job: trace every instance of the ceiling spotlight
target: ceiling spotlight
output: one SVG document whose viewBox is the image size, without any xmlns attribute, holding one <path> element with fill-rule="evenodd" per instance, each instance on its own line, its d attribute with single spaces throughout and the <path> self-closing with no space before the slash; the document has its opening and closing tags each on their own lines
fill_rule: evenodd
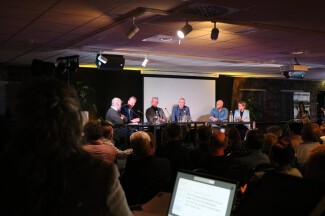
<svg viewBox="0 0 325 216">
<path fill-rule="evenodd" d="M 179 30 L 178 29 L 177 34 L 180 39 L 184 39 L 184 37 L 192 31 L 192 26 L 188 24 L 188 20 L 187 19 L 186 24 L 182 27 L 183 28 Z"/>
<path fill-rule="evenodd" d="M 106 58 L 100 53 L 100 55 L 98 55 L 97 59 L 98 59 L 100 63 L 106 64 L 108 59 Z"/>
<path fill-rule="evenodd" d="M 135 17 L 133 17 L 133 21 L 132 25 L 127 34 L 127 36 L 130 40 L 139 30 L 139 29 L 135 24 Z"/>
<path fill-rule="evenodd" d="M 213 40 L 217 40 L 218 39 L 219 31 L 217 27 L 216 29 L 216 22 L 214 22 L 214 27 L 211 31 L 211 39 Z"/>
<path fill-rule="evenodd" d="M 143 67 L 147 67 L 146 66 L 149 61 L 147 57 L 147 55 L 145 55 L 145 59 L 143 60 L 142 65 Z"/>
</svg>

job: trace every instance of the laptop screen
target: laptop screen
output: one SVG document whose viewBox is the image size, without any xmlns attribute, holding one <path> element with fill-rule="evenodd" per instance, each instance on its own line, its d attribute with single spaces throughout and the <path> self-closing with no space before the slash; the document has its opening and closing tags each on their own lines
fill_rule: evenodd
<svg viewBox="0 0 325 216">
<path fill-rule="evenodd" d="M 222 179 L 197 173 L 188 172 L 183 171 L 179 171 L 177 175 L 174 189 L 169 207 L 168 216 L 190 216 L 194 215 L 209 216 L 227 215 L 231 215 L 231 212 L 236 192 L 237 186 L 237 182 L 229 180 Z"/>
</svg>

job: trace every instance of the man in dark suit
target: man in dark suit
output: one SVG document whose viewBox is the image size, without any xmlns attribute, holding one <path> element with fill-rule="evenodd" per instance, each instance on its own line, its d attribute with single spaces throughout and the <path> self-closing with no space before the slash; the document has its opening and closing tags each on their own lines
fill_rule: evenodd
<svg viewBox="0 0 325 216">
<path fill-rule="evenodd" d="M 167 119 L 162 108 L 157 107 L 157 106 L 159 102 L 157 97 L 153 97 L 151 103 L 152 106 L 146 110 L 146 116 L 148 123 L 154 124 L 155 123 L 163 123 L 167 122 Z"/>
<path fill-rule="evenodd" d="M 137 100 L 136 97 L 133 96 L 129 98 L 128 103 L 123 105 L 121 108 L 121 114 L 127 117 L 127 123 L 139 123 L 140 121 L 140 119 L 138 115 L 134 112 L 133 108 L 135 105 Z"/>
<path fill-rule="evenodd" d="M 127 122 L 127 117 L 120 113 L 120 111 L 122 102 L 121 99 L 117 97 L 112 99 L 111 106 L 108 110 L 106 114 L 106 119 L 114 124 L 114 133 L 116 138 L 126 138 L 127 135 L 129 135 L 129 131 L 127 127 L 125 127 L 125 123 Z"/>
</svg>

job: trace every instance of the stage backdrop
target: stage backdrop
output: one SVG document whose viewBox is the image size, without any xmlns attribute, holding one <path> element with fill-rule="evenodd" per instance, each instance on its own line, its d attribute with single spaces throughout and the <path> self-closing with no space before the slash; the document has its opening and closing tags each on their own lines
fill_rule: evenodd
<svg viewBox="0 0 325 216">
<path fill-rule="evenodd" d="M 190 109 L 192 121 L 208 121 L 210 112 L 215 106 L 215 97 L 216 87 L 215 80 L 199 79 L 170 78 L 155 77 L 144 77 L 144 102 L 143 111 L 145 114 L 145 110 L 151 106 L 151 101 L 152 97 L 159 97 L 159 102 L 158 107 L 163 108 L 163 109 L 169 121 L 171 117 L 168 115 L 172 113 L 172 107 L 178 104 L 179 98 L 185 98 L 186 104 Z M 165 108 L 168 110 L 169 114 L 166 112 Z"/>
</svg>

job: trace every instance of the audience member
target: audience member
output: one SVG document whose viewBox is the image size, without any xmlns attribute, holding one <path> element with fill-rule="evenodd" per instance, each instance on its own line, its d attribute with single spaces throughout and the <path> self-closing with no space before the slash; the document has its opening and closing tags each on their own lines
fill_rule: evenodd
<svg viewBox="0 0 325 216">
<path fill-rule="evenodd" d="M 209 118 L 211 122 L 221 122 L 228 121 L 228 109 L 224 107 L 223 108 L 223 103 L 224 104 L 222 100 L 218 100 L 216 103 L 216 107 L 212 109 L 212 111 L 210 113 L 210 118 Z"/>
<path fill-rule="evenodd" d="M 322 144 L 325 144 L 325 124 L 321 124 L 320 127 L 320 139 L 322 142 Z"/>
<path fill-rule="evenodd" d="M 301 132 L 303 128 L 303 124 L 302 123 L 294 122 L 290 124 L 289 125 L 289 138 L 292 144 L 295 149 L 303 142 L 301 135 Z"/>
<path fill-rule="evenodd" d="M 145 131 L 139 131 L 132 134 L 130 138 L 131 147 L 133 148 L 133 155 L 128 158 L 127 161 L 124 172 L 121 177 L 121 183 L 126 195 L 127 200 L 129 205 L 142 204 L 147 202 L 156 195 L 160 191 L 165 189 L 169 185 L 170 179 L 170 164 L 168 160 L 164 158 L 157 158 L 154 154 L 154 149 L 150 137 Z"/>
<path fill-rule="evenodd" d="M 226 146 L 224 150 L 225 151 L 225 155 L 236 155 L 244 153 L 246 150 L 245 146 L 243 145 L 241 137 L 239 132 L 237 128 L 235 127 L 228 127 L 225 132 L 226 140 Z"/>
<path fill-rule="evenodd" d="M 309 155 L 310 151 L 311 151 L 315 148 L 320 145 L 319 140 L 320 142 L 320 137 L 319 126 L 315 123 L 306 123 L 303 128 L 302 131 L 302 137 L 303 141 L 296 149 L 297 161 L 298 165 L 302 168 L 302 171 L 305 165 Z"/>
<path fill-rule="evenodd" d="M 116 147 L 114 143 L 114 131 L 112 126 L 105 120 L 104 119 L 101 123 L 102 136 L 101 140 L 103 143 L 104 144 L 111 146 L 117 151 L 117 159 L 124 159 L 128 157 L 132 152 L 133 150 L 130 148 L 125 150 L 121 150 Z"/>
<path fill-rule="evenodd" d="M 217 176 L 236 180 L 241 181 L 241 171 L 239 163 L 238 163 L 231 157 L 227 157 L 224 153 L 224 149 L 226 144 L 225 139 L 225 134 L 221 132 L 214 132 L 214 133 L 210 135 L 210 140 L 208 144 L 209 149 L 210 153 L 210 156 L 201 160 L 199 164 L 199 168 L 206 170 L 209 174 Z"/>
<path fill-rule="evenodd" d="M 140 118 L 139 117 L 135 112 L 133 108 L 135 105 L 137 100 L 136 97 L 133 96 L 129 98 L 128 102 L 121 107 L 121 114 L 125 116 L 126 116 L 127 122 L 125 123 L 138 123 L 140 122 Z"/>
<path fill-rule="evenodd" d="M 86 142 L 82 147 L 84 150 L 99 158 L 105 162 L 109 164 L 113 164 L 116 159 L 117 153 L 117 151 L 113 146 L 104 144 L 101 139 L 103 134 L 102 131 L 101 124 L 97 121 L 89 121 L 85 124 L 84 129 L 84 137 Z"/>
<path fill-rule="evenodd" d="M 176 175 L 178 170 L 181 169 L 192 170 L 193 168 L 190 156 L 190 152 L 189 149 L 183 146 L 180 141 L 181 131 L 181 127 L 176 123 L 169 123 L 166 130 L 167 132 L 167 143 L 159 149 L 158 147 L 157 152 L 157 156 L 164 157 L 165 157 L 170 161 L 171 165 L 171 179 L 174 180 L 176 179 Z M 172 184 L 173 186 L 173 181 Z"/>
<path fill-rule="evenodd" d="M 265 141 L 263 147 L 263 152 L 267 154 L 268 156 L 270 155 L 270 151 L 273 144 L 275 144 L 278 140 L 278 136 L 274 135 L 276 134 L 270 133 L 268 133 L 264 135 L 265 139 Z"/>
<path fill-rule="evenodd" d="M 310 153 L 309 157 L 307 161 L 304 177 L 317 180 L 324 182 L 325 182 L 325 145 L 323 144 L 313 149 Z"/>
<path fill-rule="evenodd" d="M 47 77 L 37 77 L 21 87 L 18 96 L 17 109 L 15 113 L 16 121 L 14 140 L 8 147 L 5 154 L 1 159 L 1 173 L 5 174 L 1 178 L 0 208 L 2 215 L 46 215 L 50 216 L 109 215 L 132 215 L 127 204 L 124 193 L 118 180 L 118 171 L 115 165 L 108 165 L 81 149 L 81 137 L 82 127 L 81 111 L 76 92 L 70 87 L 53 78 Z"/>
<path fill-rule="evenodd" d="M 239 157 L 235 157 L 235 160 L 239 162 L 241 166 L 245 169 L 247 179 L 248 178 L 249 178 L 258 167 L 264 165 L 268 165 L 270 164 L 270 160 L 268 156 L 264 153 L 263 154 L 262 148 L 264 144 L 265 140 L 264 135 L 261 131 L 257 130 L 249 130 L 247 134 L 246 141 L 246 145 L 247 149 L 245 154 Z"/>
<path fill-rule="evenodd" d="M 282 137 L 283 132 L 281 127 L 277 125 L 272 125 L 266 128 L 266 133 L 270 133 L 276 135 L 278 137 Z"/>
<path fill-rule="evenodd" d="M 301 173 L 298 169 L 294 167 L 295 159 L 295 151 L 290 141 L 291 140 L 287 138 L 283 138 L 281 139 L 271 146 L 270 156 L 271 164 L 272 168 L 274 168 L 274 171 L 279 172 L 285 174 L 292 175 L 298 177 L 302 177 Z"/>
<path fill-rule="evenodd" d="M 212 128 L 208 126 L 202 125 L 198 128 L 197 132 L 198 138 L 197 136 L 198 148 L 192 150 L 191 153 L 191 159 L 193 166 L 193 167 L 197 168 L 198 166 L 198 162 L 204 158 L 208 157 L 210 154 L 210 152 L 208 146 L 210 138 L 210 136 L 212 133 Z"/>
</svg>

